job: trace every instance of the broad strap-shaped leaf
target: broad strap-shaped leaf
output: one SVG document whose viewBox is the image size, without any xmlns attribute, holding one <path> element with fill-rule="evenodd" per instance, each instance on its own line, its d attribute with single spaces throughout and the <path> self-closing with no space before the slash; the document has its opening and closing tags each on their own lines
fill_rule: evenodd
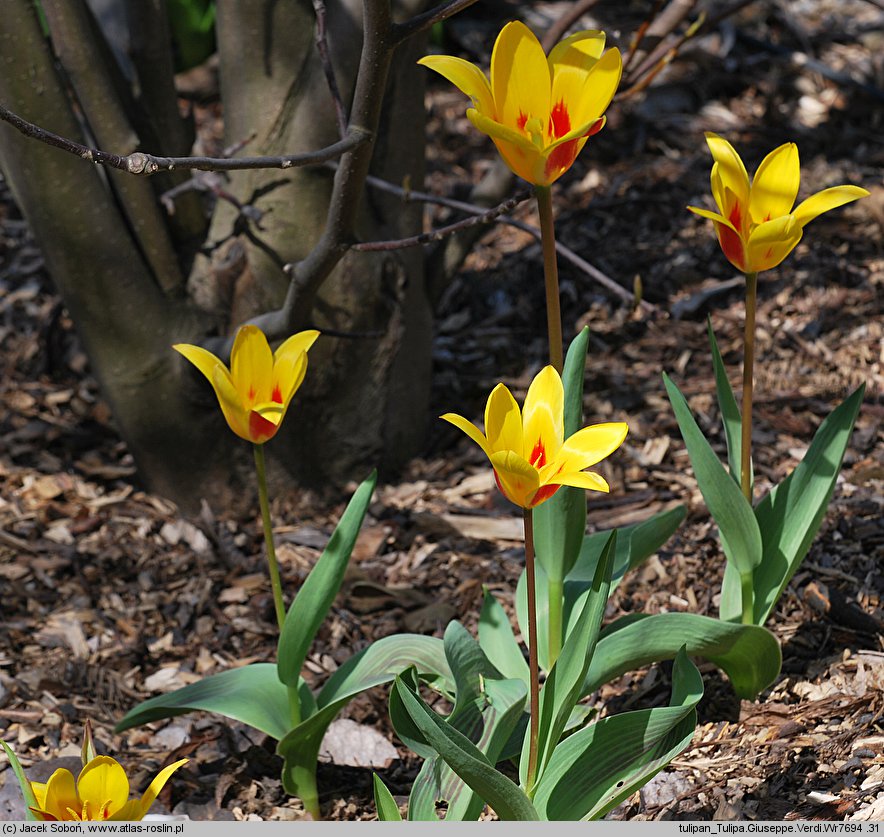
<svg viewBox="0 0 884 837">
<path fill-rule="evenodd" d="M 537 766 L 537 779 L 542 778 L 543 772 L 557 746 L 575 705 L 579 700 L 584 680 L 592 658 L 608 599 L 617 540 L 617 530 L 611 532 L 597 567 L 590 591 L 573 630 L 569 631 L 560 655 L 549 674 L 540 695 Z M 525 737 L 520 762 L 520 781 L 527 789 L 527 772 L 529 757 L 530 731 Z"/>
<path fill-rule="evenodd" d="M 391 682 L 397 674 L 412 666 L 426 679 L 434 683 L 441 691 L 450 694 L 454 688 L 452 676 L 443 653 L 443 644 L 440 639 L 416 634 L 403 634 L 384 638 L 373 643 L 349 659 L 336 670 L 316 697 L 317 710 L 284 736 L 278 743 L 277 753 L 284 758 L 283 785 L 288 793 L 299 796 L 298 786 L 315 784 L 316 763 L 321 742 L 327 728 L 339 712 L 353 697 L 369 688 Z"/>
<path fill-rule="evenodd" d="M 707 320 L 707 327 L 712 355 L 717 397 L 726 439 L 730 475 L 737 485 L 741 487 L 741 461 L 742 439 L 741 433 L 742 423 L 741 413 L 729 381 L 712 326 L 711 316 Z M 750 479 L 751 475 L 751 461 L 750 463 Z"/>
<path fill-rule="evenodd" d="M 557 747 L 535 792 L 534 803 L 542 818 L 548 820 L 581 820 L 598 819 L 642 786 L 690 743 L 696 724 L 696 706 L 703 694 L 702 677 L 683 649 L 678 652 L 673 670 L 673 691 L 670 706 L 629 712 L 605 718 L 571 735 Z"/>
<path fill-rule="evenodd" d="M 755 622 L 760 625 L 766 621 L 786 586 L 807 553 L 820 527 L 833 492 L 841 466 L 864 395 L 865 385 L 861 385 L 821 423 L 801 463 L 757 505 L 755 514 L 763 538 L 763 560 L 754 575 L 755 605 Z"/>
<path fill-rule="evenodd" d="M 711 515 L 719 527 L 720 538 L 727 560 L 733 563 L 741 575 L 751 573 L 762 560 L 762 543 L 759 527 L 752 509 L 740 489 L 730 477 L 714 452 L 694 419 L 686 400 L 675 384 L 663 373 L 664 382 L 694 469 L 698 484 Z"/>
<path fill-rule="evenodd" d="M 529 679 L 528 665 L 515 638 L 512 627 L 504 609 L 491 592 L 485 587 L 483 605 L 479 619 L 478 633 L 480 646 L 490 661 L 501 673 L 506 678 L 521 679 L 527 683 Z"/>
<path fill-rule="evenodd" d="M 32 788 L 16 755 L 9 745 L 4 741 L 0 739 L 0 744 L 5 752 L 9 760 L 13 772 L 19 784 L 25 808 L 25 819 L 28 821 L 33 821 L 37 819 L 33 812 L 32 808 L 37 808 L 37 801 Z"/>
<path fill-rule="evenodd" d="M 377 774 L 373 772 L 373 788 L 374 798 L 378 814 L 378 821 L 402 821 L 402 817 L 398 806 L 389 790 Z"/>
<path fill-rule="evenodd" d="M 581 488 L 561 487 L 554 496 L 533 510 L 534 540 L 537 561 L 545 570 L 549 578 L 562 580 L 576 561 L 586 528 L 586 490 Z M 586 326 L 572 341 L 567 352 L 562 377 L 564 392 L 564 433 L 565 439 L 582 428 L 583 415 L 583 393 L 589 330 Z"/>
<path fill-rule="evenodd" d="M 317 632 L 338 592 L 377 480 L 377 472 L 373 473 L 358 487 L 343 514 L 325 549 L 313 568 L 290 606 L 279 638 L 277 662 L 279 680 L 285 684 L 292 685 L 297 682 L 304 662 Z"/>
<path fill-rule="evenodd" d="M 139 704 L 127 713 L 115 727 L 117 732 L 142 724 L 199 710 L 216 713 L 248 725 L 278 740 L 285 736 L 292 726 L 290 713 L 288 688 L 278 680 L 275 664 L 270 663 L 258 663 L 220 672 L 174 691 L 151 698 Z M 312 696 L 302 680 L 299 687 L 302 707 L 312 704 Z"/>
<path fill-rule="evenodd" d="M 672 508 L 658 513 L 639 523 L 617 529 L 617 547 L 615 555 L 611 589 L 612 593 L 626 573 L 636 568 L 659 550 L 671 537 L 685 518 L 686 508 L 680 504 Z M 611 530 L 605 530 L 587 535 L 584 539 L 577 562 L 568 574 L 566 581 L 575 590 L 580 583 L 591 584 L 599 559 L 610 535 Z M 569 608 L 573 614 L 573 602 Z"/>
<path fill-rule="evenodd" d="M 656 661 L 674 658 L 681 647 L 685 646 L 689 655 L 703 657 L 714 663 L 727 674 L 737 695 L 744 699 L 753 699 L 764 689 L 771 685 L 779 674 L 781 663 L 781 650 L 775 637 L 763 627 L 737 624 L 691 613 L 667 613 L 654 615 L 632 614 L 607 626 L 599 640 L 583 685 L 582 695 L 587 695 L 623 673 L 637 669 Z"/>
<path fill-rule="evenodd" d="M 494 809 L 500 819 L 527 821 L 539 819 L 537 812 L 527 795 L 509 779 L 495 769 L 483 753 L 465 736 L 435 714 L 403 679 L 397 677 L 394 687 L 403 706 L 427 741 L 445 762 L 488 804 Z"/>
</svg>

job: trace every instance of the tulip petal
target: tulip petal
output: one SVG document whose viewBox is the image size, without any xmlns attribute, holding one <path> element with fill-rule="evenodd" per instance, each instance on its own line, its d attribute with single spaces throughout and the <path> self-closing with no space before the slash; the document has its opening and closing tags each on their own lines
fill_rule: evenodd
<svg viewBox="0 0 884 837">
<path fill-rule="evenodd" d="M 566 65 L 581 67 L 587 70 L 600 58 L 604 50 L 606 39 L 605 31 L 597 30 L 584 30 L 573 34 L 556 44 L 551 50 L 547 59 L 554 80 L 557 66 Z"/>
<path fill-rule="evenodd" d="M 44 809 L 46 796 L 46 783 L 34 782 L 30 782 L 30 786 L 35 798 L 38 808 Z"/>
<path fill-rule="evenodd" d="M 522 129 L 527 121 L 534 118 L 540 119 L 544 127 L 550 112 L 550 100 L 551 78 L 546 56 L 537 38 L 529 28 L 519 21 L 512 21 L 503 28 L 497 38 L 492 52 L 491 65 L 491 86 L 495 107 L 495 119 L 510 127 Z"/>
<path fill-rule="evenodd" d="M 215 367 L 218 366 L 225 366 L 221 360 L 209 351 L 201 347 L 195 345 L 180 343 L 182 344 L 175 344 L 171 347 L 178 352 L 194 365 L 212 383 Z"/>
<path fill-rule="evenodd" d="M 434 55 L 421 58 L 417 63 L 431 69 L 445 77 L 472 100 L 474 107 L 491 117 L 495 114 L 494 103 L 489 82 L 485 74 L 475 65 L 463 59 L 451 56 Z"/>
<path fill-rule="evenodd" d="M 612 422 L 593 425 L 579 430 L 565 441 L 555 461 L 556 465 L 564 472 L 578 472 L 597 463 L 608 456 L 622 444 L 628 432 L 628 424 L 621 422 Z"/>
<path fill-rule="evenodd" d="M 610 489 L 608 484 L 602 477 L 595 473 L 591 472 L 582 471 L 580 472 L 568 472 L 560 475 L 550 482 L 553 483 L 602 492 L 609 493 Z"/>
<path fill-rule="evenodd" d="M 490 458 L 496 474 L 498 484 L 502 492 L 511 502 L 523 508 L 530 508 L 540 485 L 538 471 L 522 457 L 510 450 L 503 450 L 493 454 Z"/>
<path fill-rule="evenodd" d="M 781 263 L 800 241 L 803 231 L 793 215 L 788 215 L 759 225 L 753 230 L 746 245 L 747 259 L 746 272 L 758 272 L 770 269 Z"/>
<path fill-rule="evenodd" d="M 508 126 L 486 116 L 475 109 L 469 109 L 466 114 L 470 121 L 477 129 L 486 134 L 496 141 L 499 140 L 517 147 L 526 152 L 540 157 L 540 149 L 532 143 L 528 137 L 514 128 Z"/>
<path fill-rule="evenodd" d="M 622 59 L 618 49 L 610 49 L 599 59 L 589 71 L 573 66 L 556 65 L 553 81 L 551 101 L 552 109 L 551 123 L 555 123 L 563 118 L 556 115 L 563 109 L 567 117 L 568 130 L 556 130 L 553 139 L 566 139 L 584 135 L 589 126 L 604 113 L 613 98 L 620 81 L 622 70 Z"/>
<path fill-rule="evenodd" d="M 492 452 L 484 435 L 480 432 L 478 428 L 462 416 L 451 413 L 447 413 L 439 417 L 452 424 L 463 432 L 482 449 L 486 456 L 490 459 Z"/>
<path fill-rule="evenodd" d="M 719 208 L 726 217 L 730 218 L 732 209 L 723 190 L 730 189 L 742 208 L 740 212 L 745 212 L 748 207 L 750 188 L 748 174 L 741 159 L 735 150 L 727 140 L 708 131 L 705 135 L 709 147 L 715 161 L 712 172 L 712 187 L 713 195 Z"/>
<path fill-rule="evenodd" d="M 860 187 L 849 185 L 843 185 L 826 189 L 807 198 L 796 207 L 793 214 L 798 224 L 802 227 L 821 214 L 838 207 L 869 195 L 869 191 Z"/>
<path fill-rule="evenodd" d="M 52 774 L 46 784 L 44 803 L 42 807 L 44 811 L 60 820 L 68 820 L 71 816 L 66 812 L 70 809 L 79 812 L 81 808 L 73 775 L 67 769 L 59 768 Z"/>
<path fill-rule="evenodd" d="M 736 232 L 733 226 L 729 220 L 719 213 L 699 207 L 691 206 L 686 206 L 688 210 L 701 217 L 719 223 L 726 225 Z"/>
<path fill-rule="evenodd" d="M 77 781 L 77 789 L 81 802 L 88 803 L 90 815 L 95 816 L 107 802 L 107 810 L 113 812 L 125 805 L 129 795 L 129 782 L 124 769 L 116 760 L 107 756 L 98 756 L 90 761 L 82 770 Z"/>
<path fill-rule="evenodd" d="M 792 142 L 784 144 L 770 152 L 761 163 L 756 171 L 750 190 L 749 211 L 753 224 L 760 224 L 789 214 L 794 204 L 798 191 L 800 180 L 800 166 L 797 146 Z"/>
<path fill-rule="evenodd" d="M 152 781 L 140 800 L 140 806 L 142 817 L 147 812 L 168 780 L 175 771 L 188 762 L 188 759 L 182 759 L 174 763 L 163 768 Z"/>
<path fill-rule="evenodd" d="M 563 423 L 564 395 L 562 382 L 554 367 L 548 365 L 533 379 L 526 396 L 522 414 L 524 454 L 530 464 L 539 470 L 554 459 L 562 445 L 564 432 Z"/>
<path fill-rule="evenodd" d="M 286 339 L 277 349 L 274 354 L 274 363 L 278 363 L 288 357 L 295 357 L 308 351 L 320 335 L 319 330 L 306 330 L 295 334 Z"/>
<path fill-rule="evenodd" d="M 212 381 L 222 412 L 230 428 L 234 433 L 247 441 L 253 441 L 248 429 L 249 425 L 249 411 L 243 403 L 240 394 L 234 386 L 230 373 L 224 366 L 220 365 L 215 370 Z"/>
<path fill-rule="evenodd" d="M 512 451 L 520 457 L 523 457 L 523 427 L 520 409 L 514 398 L 506 386 L 501 383 L 495 387 L 487 400 L 485 414 L 485 433 L 490 450 L 494 453 L 502 451 Z"/>
<path fill-rule="evenodd" d="M 490 136 L 504 161 L 515 174 L 534 185 L 549 185 L 542 178 L 544 159 L 540 149 L 533 145 L 528 138 L 518 132 L 484 116 L 474 109 L 468 109 L 466 116 L 476 128 Z"/>
<path fill-rule="evenodd" d="M 129 801 L 119 809 L 111 813 L 107 818 L 108 821 L 139 821 L 143 819 L 142 807 L 139 800 L 134 799 Z"/>
<path fill-rule="evenodd" d="M 234 386 L 240 395 L 244 407 L 249 410 L 254 404 L 271 400 L 271 384 L 273 364 L 273 355 L 266 337 L 262 331 L 253 325 L 244 325 L 238 329 L 231 353 L 231 378 Z"/>
</svg>

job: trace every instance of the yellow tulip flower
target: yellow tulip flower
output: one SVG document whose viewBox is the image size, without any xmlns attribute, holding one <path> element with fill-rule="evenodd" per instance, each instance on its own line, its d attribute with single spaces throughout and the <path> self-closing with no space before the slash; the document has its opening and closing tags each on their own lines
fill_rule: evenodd
<svg viewBox="0 0 884 837">
<path fill-rule="evenodd" d="M 599 424 L 583 428 L 564 441 L 564 395 L 562 381 L 553 366 L 546 366 L 531 382 L 522 411 L 505 385 L 498 384 L 487 399 L 484 436 L 469 420 L 455 414 L 446 414 L 440 417 L 458 427 L 480 446 L 492 464 L 499 489 L 514 504 L 524 509 L 533 508 L 553 496 L 560 486 L 566 485 L 604 492 L 609 492 L 609 486 L 601 476 L 584 470 L 605 458 L 621 445 L 628 432 L 627 424 L 620 422 Z"/>
<path fill-rule="evenodd" d="M 804 226 L 820 214 L 868 195 L 868 191 L 860 187 L 845 185 L 828 188 L 809 197 L 793 209 L 800 183 L 799 155 L 796 143 L 786 143 L 770 152 L 759 165 L 751 184 L 745 166 L 734 148 L 723 138 L 711 132 L 705 135 L 714 160 L 711 175 L 711 186 L 718 213 L 689 205 L 689 210 L 714 222 L 720 244 L 725 257 L 740 271 L 750 274 L 770 269 L 780 264 L 801 240 Z"/>
<path fill-rule="evenodd" d="M 604 53 L 605 33 L 594 30 L 578 32 L 557 44 L 547 57 L 535 35 L 521 22 L 511 22 L 502 29 L 493 48 L 489 80 L 476 65 L 454 56 L 427 56 L 417 62 L 440 73 L 472 99 L 473 107 L 467 110 L 467 116 L 475 127 L 490 136 L 507 165 L 519 176 L 536 186 L 548 186 L 569 169 L 589 137 L 601 130 L 605 121 L 603 114 L 612 99 L 620 80 L 622 63 L 619 51 L 613 48 Z"/>
<path fill-rule="evenodd" d="M 256 444 L 264 443 L 275 435 L 284 417 L 293 396 L 303 381 L 307 366 L 307 352 L 319 335 L 317 330 L 304 331 L 287 338 L 274 353 L 262 331 L 253 325 L 245 325 L 238 330 L 232 348 L 230 369 L 218 358 L 206 349 L 191 344 L 177 344 L 172 347 L 195 365 L 212 384 L 224 416 L 231 430 L 240 437 Z"/>
<path fill-rule="evenodd" d="M 68 769 L 57 769 L 46 783 L 29 782 L 38 805 L 31 809 L 38 819 L 44 821 L 138 821 L 143 818 L 174 771 L 189 760 L 183 759 L 166 767 L 157 775 L 141 798 L 129 800 L 129 782 L 123 767 L 115 760 L 107 756 L 96 756 L 84 766 L 76 780 Z"/>
</svg>

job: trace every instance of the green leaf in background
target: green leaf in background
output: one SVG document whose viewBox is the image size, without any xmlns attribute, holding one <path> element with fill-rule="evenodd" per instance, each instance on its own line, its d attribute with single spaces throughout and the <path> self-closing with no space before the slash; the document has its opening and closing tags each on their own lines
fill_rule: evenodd
<svg viewBox="0 0 884 837">
<path fill-rule="evenodd" d="M 394 687 L 403 706 L 428 742 L 460 778 L 464 780 L 485 802 L 491 806 L 502 820 L 535 820 L 539 818 L 536 810 L 524 792 L 510 780 L 495 769 L 483 753 L 465 736 L 435 714 L 402 678 L 397 677 Z"/>
<path fill-rule="evenodd" d="M 32 788 L 15 753 L 5 741 L 0 740 L 0 744 L 8 757 L 13 773 L 18 780 L 25 808 L 25 819 L 28 821 L 33 821 L 37 819 L 31 809 L 38 807 Z"/>
<path fill-rule="evenodd" d="M 712 355 L 718 404 L 722 417 L 726 440 L 730 475 L 737 485 L 741 487 L 741 461 L 742 439 L 741 433 L 742 423 L 741 413 L 728 378 L 712 326 L 711 316 L 707 320 L 707 327 Z"/>
<path fill-rule="evenodd" d="M 752 509 L 739 488 L 730 477 L 699 428 L 683 395 L 669 377 L 663 373 L 664 382 L 694 469 L 699 487 L 710 513 L 718 526 L 722 546 L 728 561 L 732 562 L 741 575 L 750 574 L 762 560 L 762 544 L 760 531 Z"/>
<path fill-rule="evenodd" d="M 114 728 L 116 733 L 138 725 L 199 710 L 216 713 L 246 724 L 276 739 L 282 738 L 291 727 L 287 688 L 277 678 L 275 665 L 271 663 L 258 663 L 217 673 L 177 690 L 151 698 L 139 704 L 127 713 Z M 298 689 L 302 705 L 313 701 L 306 685 L 302 680 Z"/>
<path fill-rule="evenodd" d="M 373 788 L 374 798 L 378 814 L 378 821 L 402 821 L 402 817 L 398 806 L 389 790 L 377 774 L 373 772 Z"/>
<path fill-rule="evenodd" d="M 543 686 L 540 697 L 537 763 L 537 780 L 541 779 L 545 767 L 559 742 L 574 706 L 578 701 L 586 673 L 595 648 L 608 599 L 617 540 L 617 530 L 611 532 L 598 564 L 591 590 L 574 628 L 567 634 L 563 648 Z M 527 787 L 530 735 L 526 733 L 520 761 L 520 780 L 530 793 L 531 789 Z"/>
<path fill-rule="evenodd" d="M 215 50 L 215 28 L 216 9 L 214 0 L 167 0 L 166 8 L 175 49 L 175 71 L 179 72 L 197 66 L 207 59 Z"/>
<path fill-rule="evenodd" d="M 754 576 L 755 602 L 755 622 L 760 625 L 766 621 L 786 586 L 807 553 L 819 529 L 834 490 L 843 459 L 864 397 L 865 385 L 861 385 L 821 423 L 802 461 L 789 476 L 773 489 L 758 505 L 755 511 L 763 542 L 763 559 Z"/>
<path fill-rule="evenodd" d="M 586 489 L 562 487 L 548 500 L 535 508 L 533 512 L 534 530 L 534 541 L 537 559 L 551 579 L 563 579 L 576 561 L 585 530 L 586 520 Z M 586 357 L 588 345 L 589 330 L 586 326 L 572 341 L 568 350 L 562 375 L 564 390 L 564 439 L 581 429 L 583 417 L 583 395 Z"/>
<path fill-rule="evenodd" d="M 781 650 L 775 637 L 763 627 L 737 624 L 691 613 L 667 613 L 654 615 L 632 614 L 607 626 L 599 640 L 583 685 L 582 694 L 587 695 L 624 673 L 664 659 L 673 659 L 683 645 L 690 655 L 703 657 L 714 663 L 728 675 L 735 692 L 740 698 L 752 700 L 764 689 L 771 685 L 779 674 L 781 663 Z"/>
<path fill-rule="evenodd" d="M 317 632 L 338 592 L 377 480 L 377 472 L 373 473 L 358 487 L 341 517 L 326 547 L 291 604 L 279 638 L 277 663 L 279 680 L 286 685 L 292 685 L 298 681 L 301 669 Z"/>
<path fill-rule="evenodd" d="M 670 706 L 636 711 L 607 717 L 571 735 L 557 747 L 536 791 L 534 803 L 543 820 L 597 820 L 642 786 L 690 743 L 696 724 L 696 706 L 703 694 L 702 677 L 683 649 L 678 652 L 673 670 L 673 690 Z"/>
<path fill-rule="evenodd" d="M 315 782 L 316 761 L 325 731 L 337 714 L 353 697 L 369 688 L 387 683 L 410 666 L 414 666 L 422 676 L 427 677 L 441 689 L 450 693 L 454 686 L 451 672 L 444 657 L 442 641 L 437 638 L 414 634 L 403 634 L 384 638 L 373 643 L 349 659 L 334 672 L 316 697 L 316 712 L 288 731 L 278 744 L 276 752 L 284 758 L 283 785 L 289 794 L 300 796 L 298 788 Z"/>
<path fill-rule="evenodd" d="M 513 678 L 522 680 L 527 683 L 529 679 L 529 667 L 515 638 L 511 624 L 503 608 L 490 591 L 485 587 L 483 605 L 479 619 L 478 633 L 480 646 L 490 661 L 501 673 L 506 678 Z"/>
</svg>

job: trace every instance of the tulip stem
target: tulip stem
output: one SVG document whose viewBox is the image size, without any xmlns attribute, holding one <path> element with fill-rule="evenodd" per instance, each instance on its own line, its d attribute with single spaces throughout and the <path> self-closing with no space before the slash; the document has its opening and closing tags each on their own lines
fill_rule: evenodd
<svg viewBox="0 0 884 837">
<path fill-rule="evenodd" d="M 751 506 L 753 497 L 751 453 L 752 433 L 753 372 L 755 348 L 755 328 L 757 285 L 757 273 L 746 273 L 747 286 L 746 297 L 742 405 L 741 430 L 741 486 L 743 494 Z"/>
<path fill-rule="evenodd" d="M 263 449 L 263 444 L 254 444 L 253 446 L 258 486 L 260 508 L 262 517 L 265 542 L 265 547 L 270 575 L 277 621 L 280 633 L 283 628 L 286 612 L 284 603 L 278 563 L 275 550 L 267 491 L 265 459 Z"/>
<path fill-rule="evenodd" d="M 535 193 L 537 201 L 541 233 L 543 255 L 547 318 L 550 364 L 561 374 L 563 370 L 563 339 L 556 251 L 555 232 L 551 188 L 547 186 L 535 186 Z"/>
<path fill-rule="evenodd" d="M 539 728 L 539 671 L 537 645 L 537 622 L 535 568 L 535 560 L 532 511 L 524 508 L 523 512 L 527 582 L 529 667 L 530 679 L 530 720 L 529 757 L 526 782 L 526 792 L 529 796 L 533 795 L 537 769 Z"/>
</svg>

